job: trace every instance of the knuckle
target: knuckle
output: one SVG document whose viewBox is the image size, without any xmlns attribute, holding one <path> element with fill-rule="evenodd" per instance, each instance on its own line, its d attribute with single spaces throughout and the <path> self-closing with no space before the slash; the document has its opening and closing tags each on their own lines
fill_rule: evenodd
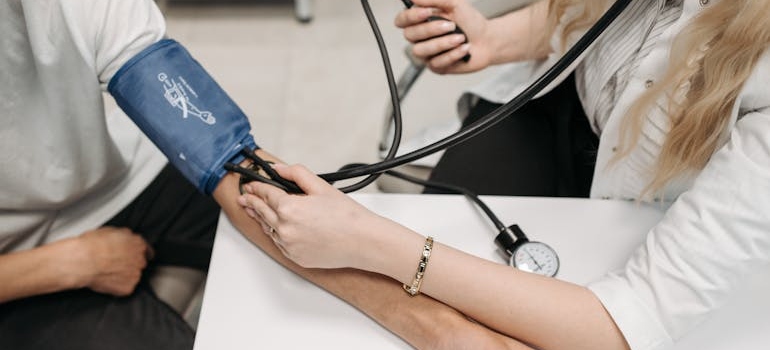
<svg viewBox="0 0 770 350">
<path fill-rule="evenodd" d="M 461 38 L 459 37 L 462 35 L 456 35 L 452 34 L 454 35 L 450 35 L 442 36 L 438 41 L 437 45 L 437 49 L 442 51 L 450 49 L 456 47 Z"/>
<path fill-rule="evenodd" d="M 430 68 L 435 74 L 441 75 L 445 75 L 449 72 L 448 71 L 445 67 L 436 65 L 431 65 Z"/>
<path fill-rule="evenodd" d="M 452 61 L 457 61 L 462 58 L 465 54 L 462 50 L 452 50 L 449 54 L 450 56 Z"/>
<path fill-rule="evenodd" d="M 417 43 L 423 41 L 429 40 L 443 33 L 443 31 L 441 28 L 440 23 L 429 22 L 429 23 L 414 25 L 409 27 L 404 30 L 404 37 L 409 41 L 413 43 Z"/>
<path fill-rule="evenodd" d="M 439 58 L 433 58 L 428 64 L 429 68 L 433 71 L 439 74 L 443 74 L 444 68 L 444 67 Z"/>
<path fill-rule="evenodd" d="M 403 38 L 407 41 L 411 43 L 413 43 L 413 41 L 411 37 L 410 32 L 409 30 L 405 29 L 402 33 Z"/>
<path fill-rule="evenodd" d="M 426 42 L 419 43 L 414 45 L 413 50 L 415 56 L 425 59 L 431 57 L 437 53 L 435 46 L 437 46 L 435 42 L 430 41 Z"/>
<path fill-rule="evenodd" d="M 411 27 L 407 27 L 409 28 L 404 29 L 403 34 L 404 38 L 409 42 L 413 44 L 414 44 L 418 43 L 421 39 L 421 37 L 417 28 Z"/>
<path fill-rule="evenodd" d="M 116 295 L 119 296 L 124 297 L 128 296 L 132 294 L 135 288 L 135 286 L 133 285 L 128 285 L 120 288 L 116 291 Z"/>
<path fill-rule="evenodd" d="M 296 244 L 296 238 L 291 229 L 284 225 L 282 225 L 276 228 L 276 234 L 279 238 L 282 245 L 288 249 L 294 248 Z"/>
<path fill-rule="evenodd" d="M 409 9 L 404 9 L 400 11 L 394 16 L 393 23 L 393 24 L 400 28 L 407 24 L 406 23 L 408 19 L 408 17 Z"/>
<path fill-rule="evenodd" d="M 411 53 L 416 57 L 420 58 L 424 58 L 423 54 L 422 56 L 422 51 L 420 47 L 420 45 L 413 45 L 411 49 Z"/>
<path fill-rule="evenodd" d="M 134 234 L 131 236 L 130 237 L 130 241 L 137 246 L 142 247 L 146 246 L 146 243 L 144 239 L 140 235 Z"/>
<path fill-rule="evenodd" d="M 411 25 L 415 24 L 419 22 L 420 15 L 418 11 L 413 10 L 415 9 L 410 9 L 405 11 L 404 11 L 406 19 L 407 25 Z"/>
<path fill-rule="evenodd" d="M 136 286 L 141 278 L 141 271 L 139 270 L 133 270 L 128 276 L 126 281 L 125 286 L 129 291 L 133 291 Z"/>
<path fill-rule="evenodd" d="M 441 38 L 433 41 L 433 45 L 432 49 L 435 53 L 436 55 L 440 55 L 445 51 L 450 48 L 451 48 L 451 43 L 448 38 L 449 37 L 443 37 Z"/>
<path fill-rule="evenodd" d="M 412 42 L 418 42 L 426 40 L 427 38 L 425 31 L 425 27 L 422 25 L 416 25 L 412 27 L 411 28 L 410 34 Z"/>
<path fill-rule="evenodd" d="M 288 219 L 293 218 L 297 210 L 296 207 L 298 206 L 292 201 L 280 201 L 276 206 L 275 211 L 279 218 L 284 220 Z"/>
</svg>

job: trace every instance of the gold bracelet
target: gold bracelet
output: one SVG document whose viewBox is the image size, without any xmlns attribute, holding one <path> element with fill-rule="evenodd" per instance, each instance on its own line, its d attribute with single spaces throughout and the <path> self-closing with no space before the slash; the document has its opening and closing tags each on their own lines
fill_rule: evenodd
<svg viewBox="0 0 770 350">
<path fill-rule="evenodd" d="M 412 285 L 403 284 L 403 289 L 411 296 L 415 296 L 419 293 L 423 277 L 428 264 L 431 253 L 433 246 L 433 237 L 427 237 L 424 246 L 415 275 L 414 279 L 411 284 Z"/>
</svg>

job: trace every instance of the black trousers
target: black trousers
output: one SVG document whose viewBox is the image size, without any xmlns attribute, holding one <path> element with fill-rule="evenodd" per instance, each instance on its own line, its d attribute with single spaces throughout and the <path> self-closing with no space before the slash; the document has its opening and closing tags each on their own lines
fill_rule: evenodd
<svg viewBox="0 0 770 350">
<path fill-rule="evenodd" d="M 137 199 L 104 225 L 127 227 L 141 234 L 155 249 L 156 255 L 133 294 L 127 297 L 117 297 L 96 293 L 86 289 L 67 291 L 18 300 L 0 305 L 0 349 L 27 350 L 72 350 L 76 350 L 193 349 L 194 331 L 175 311 L 156 297 L 147 283 L 147 274 L 155 267 L 163 264 L 182 265 L 207 270 L 220 209 L 214 200 L 200 193 L 192 186 L 172 166 L 167 166 Z"/>
<path fill-rule="evenodd" d="M 548 94 L 529 102 L 517 111 L 478 136 L 447 150 L 432 172 L 430 180 L 461 186 L 480 194 L 501 195 L 534 196 L 588 197 L 590 190 L 599 139 L 593 132 L 584 113 L 575 88 L 574 76 L 571 76 Z M 472 109 L 463 123 L 463 128 L 501 106 L 481 99 Z M 439 190 L 427 188 L 425 193 L 444 193 Z"/>
</svg>

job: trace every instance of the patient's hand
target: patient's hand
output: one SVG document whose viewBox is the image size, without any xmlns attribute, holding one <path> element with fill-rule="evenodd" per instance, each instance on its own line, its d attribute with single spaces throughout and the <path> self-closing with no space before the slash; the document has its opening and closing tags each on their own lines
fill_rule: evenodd
<svg viewBox="0 0 770 350">
<path fill-rule="evenodd" d="M 302 195 L 291 195 L 278 188 L 266 184 L 254 182 L 244 186 L 245 194 L 239 198 L 239 202 L 253 218 L 264 223 L 264 230 L 287 257 L 304 267 L 333 268 L 348 267 L 361 268 L 365 265 L 363 247 L 372 248 L 372 236 L 374 232 L 386 232 L 398 225 L 371 212 L 302 166 L 292 166 L 276 165 L 275 169 L 281 176 L 298 184 L 306 194 Z"/>
<path fill-rule="evenodd" d="M 97 292 L 119 296 L 125 296 L 131 294 L 140 280 L 142 271 L 146 266 L 152 250 L 143 238 L 139 235 L 126 228 L 102 227 L 83 234 L 76 239 L 80 244 L 80 254 L 74 254 L 68 260 L 76 267 L 71 270 L 79 277 L 79 286 L 87 287 Z"/>
</svg>

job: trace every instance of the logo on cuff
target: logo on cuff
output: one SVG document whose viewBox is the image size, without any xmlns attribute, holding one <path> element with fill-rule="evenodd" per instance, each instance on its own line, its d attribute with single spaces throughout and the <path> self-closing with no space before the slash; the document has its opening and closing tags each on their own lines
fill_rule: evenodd
<svg viewBox="0 0 770 350">
<path fill-rule="evenodd" d="M 216 119 L 210 111 L 201 110 L 190 102 L 189 94 L 197 98 L 197 94 L 187 83 L 182 76 L 178 77 L 179 81 L 168 77 L 166 73 L 160 72 L 157 77 L 159 81 L 163 83 L 164 92 L 164 96 L 168 103 L 174 107 L 182 111 L 182 118 L 186 119 L 191 115 L 197 117 L 206 124 L 213 125 L 216 123 Z"/>
</svg>

